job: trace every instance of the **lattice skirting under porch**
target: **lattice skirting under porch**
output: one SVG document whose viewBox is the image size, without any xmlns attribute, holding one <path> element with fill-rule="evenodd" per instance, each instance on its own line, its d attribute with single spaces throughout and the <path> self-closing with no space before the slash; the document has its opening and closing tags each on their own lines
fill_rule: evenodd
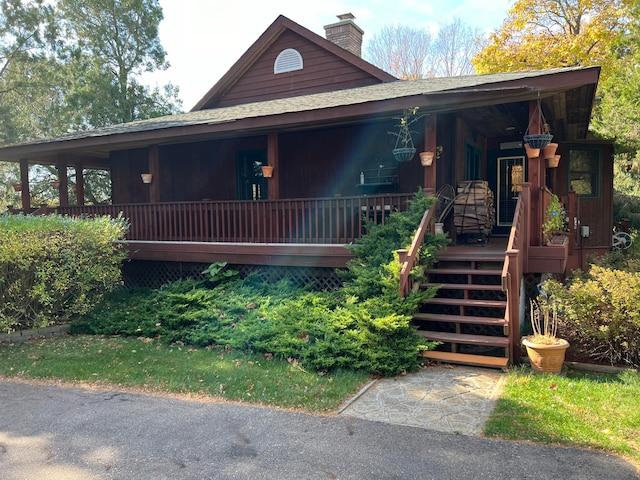
<svg viewBox="0 0 640 480">
<path fill-rule="evenodd" d="M 123 274 L 125 287 L 136 287 L 159 288 L 165 284 L 188 278 L 199 280 L 204 278 L 201 272 L 210 265 L 203 263 L 149 261 L 135 260 L 126 263 L 123 267 Z M 299 286 L 310 286 L 315 290 L 334 290 L 342 286 L 342 281 L 338 276 L 334 268 L 292 267 L 278 267 L 243 265 L 230 265 L 226 267 L 238 270 L 243 277 L 255 271 L 261 279 L 272 283 L 287 278 Z"/>
</svg>

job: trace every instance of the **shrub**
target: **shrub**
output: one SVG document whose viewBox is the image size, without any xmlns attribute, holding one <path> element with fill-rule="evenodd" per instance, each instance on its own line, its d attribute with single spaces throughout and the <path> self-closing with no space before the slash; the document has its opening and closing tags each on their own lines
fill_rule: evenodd
<svg viewBox="0 0 640 480">
<path fill-rule="evenodd" d="M 375 374 L 392 375 L 417 368 L 419 352 L 434 345 L 416 334 L 410 320 L 420 301 L 434 294 L 433 289 L 399 298 L 399 265 L 392 252 L 408 245 L 426 209 L 434 201 L 419 193 L 407 212 L 394 214 L 385 225 L 369 225 L 371 233 L 354 248 L 357 258 L 349 264 L 345 288 L 334 292 L 310 292 L 284 281 L 273 284 L 258 281 L 254 275 L 241 280 L 233 273 L 226 274 L 222 264 L 213 264 L 207 271 L 209 278 L 204 282 L 188 281 L 177 282 L 155 291 L 145 290 L 118 292 L 107 302 L 71 326 L 73 333 L 115 334 L 156 337 L 172 343 L 177 341 L 200 346 L 218 345 L 297 361 L 304 368 L 324 371 L 337 368 L 363 369 Z M 446 237 L 427 235 L 422 256 L 426 259 L 446 242 Z"/>
<path fill-rule="evenodd" d="M 556 281 L 547 281 L 544 288 L 560 300 L 565 322 L 563 326 L 569 339 L 575 339 L 590 356 L 599 361 L 606 361 L 612 364 L 623 363 L 640 367 L 640 273 L 605 268 L 593 264 L 588 273 L 574 275 L 564 285 Z"/>
<path fill-rule="evenodd" d="M 113 242 L 123 238 L 127 228 L 126 222 L 122 218 L 113 220 L 106 217 L 91 219 L 75 219 L 58 216 L 28 216 L 0 215 L 0 329 L 7 331 L 17 328 L 43 327 L 85 313 L 100 301 L 103 295 L 121 283 L 120 267 L 127 254 L 122 245 Z"/>
</svg>

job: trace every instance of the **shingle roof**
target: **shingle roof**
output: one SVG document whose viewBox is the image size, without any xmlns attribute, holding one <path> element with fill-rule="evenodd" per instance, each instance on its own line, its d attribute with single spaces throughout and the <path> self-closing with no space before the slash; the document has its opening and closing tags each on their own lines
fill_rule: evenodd
<svg viewBox="0 0 640 480">
<path fill-rule="evenodd" d="M 505 88 L 504 83 L 514 81 L 585 69 L 587 67 L 577 67 L 507 73 L 398 81 L 357 88 L 286 98 L 213 109 L 196 111 L 115 125 L 96 129 L 71 133 L 54 138 L 31 141 L 20 145 L 34 145 L 103 137 L 115 135 L 201 125 L 213 125 L 246 119 L 325 109 L 414 96 L 490 89 L 492 85 L 501 84 L 500 88 Z"/>
</svg>

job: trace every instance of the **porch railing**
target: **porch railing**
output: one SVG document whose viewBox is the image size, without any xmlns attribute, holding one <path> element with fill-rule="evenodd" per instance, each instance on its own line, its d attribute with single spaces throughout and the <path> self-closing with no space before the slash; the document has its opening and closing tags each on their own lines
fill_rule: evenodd
<svg viewBox="0 0 640 480">
<path fill-rule="evenodd" d="M 529 183 L 524 183 L 517 202 L 505 256 L 505 260 L 501 276 L 502 289 L 507 295 L 507 306 L 505 310 L 505 318 L 508 330 L 509 342 L 509 358 L 514 363 L 518 363 L 519 359 L 520 329 L 520 306 L 522 295 L 522 284 L 523 274 L 526 270 L 526 264 L 528 256 L 529 236 L 529 220 L 531 192 Z"/>
<path fill-rule="evenodd" d="M 431 221 L 434 216 L 435 208 L 431 208 L 426 210 L 413 238 L 411 245 L 408 251 L 404 249 L 397 251 L 398 255 L 398 260 L 401 264 L 400 279 L 400 296 L 403 297 L 412 289 L 412 282 L 410 277 L 411 271 L 416 265 L 419 250 L 423 243 L 425 235 L 431 228 Z"/>
<path fill-rule="evenodd" d="M 121 214 L 130 221 L 130 229 L 127 235 L 127 240 L 210 242 L 347 244 L 355 242 L 365 233 L 367 219 L 375 223 L 384 223 L 392 212 L 406 210 L 413 194 L 390 194 L 369 196 L 249 201 L 222 201 L 176 202 L 148 204 L 133 204 L 59 207 L 56 212 L 66 215 L 107 215 L 115 217 Z"/>
</svg>

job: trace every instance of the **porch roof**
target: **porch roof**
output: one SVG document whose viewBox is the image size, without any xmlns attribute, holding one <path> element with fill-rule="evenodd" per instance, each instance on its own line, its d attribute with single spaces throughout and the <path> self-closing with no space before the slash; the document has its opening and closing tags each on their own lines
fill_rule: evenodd
<svg viewBox="0 0 640 480">
<path fill-rule="evenodd" d="M 107 159 L 109 151 L 124 148 L 133 148 L 156 144 L 170 144 L 226 136 L 251 135 L 276 129 L 282 130 L 361 121 L 365 118 L 387 118 L 405 108 L 420 106 L 425 113 L 453 111 L 548 97 L 571 90 L 587 88 L 581 94 L 568 96 L 564 101 L 573 103 L 564 107 L 578 114 L 572 117 L 580 136 L 585 136 L 600 68 L 596 67 L 576 67 L 482 75 L 397 81 L 363 87 L 191 112 L 137 121 L 84 131 L 76 132 L 53 138 L 36 140 L 19 144 L 0 147 L 0 160 L 13 161 L 26 157 L 46 163 L 46 156 L 67 153 Z"/>
</svg>

